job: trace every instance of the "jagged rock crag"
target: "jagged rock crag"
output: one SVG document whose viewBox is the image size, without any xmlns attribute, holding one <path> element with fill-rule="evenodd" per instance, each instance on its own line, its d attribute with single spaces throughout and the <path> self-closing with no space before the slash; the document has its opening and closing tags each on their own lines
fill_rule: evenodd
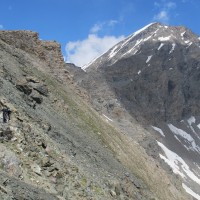
<svg viewBox="0 0 200 200">
<path fill-rule="evenodd" d="M 37 57 L 45 62 L 51 67 L 54 68 L 59 68 L 63 67 L 64 62 L 63 57 L 61 51 L 60 44 L 55 41 L 46 41 L 40 40 L 37 32 L 28 31 L 24 31 L 18 30 L 20 31 L 0 31 L 0 36 L 1 40 L 12 46 L 16 48 L 18 48 L 26 52 L 37 56 Z"/>
</svg>

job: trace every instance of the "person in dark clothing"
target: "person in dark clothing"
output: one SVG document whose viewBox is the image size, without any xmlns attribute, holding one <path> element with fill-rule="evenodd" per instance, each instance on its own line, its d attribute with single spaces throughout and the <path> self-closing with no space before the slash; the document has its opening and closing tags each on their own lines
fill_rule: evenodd
<svg viewBox="0 0 200 200">
<path fill-rule="evenodd" d="M 10 119 L 11 110 L 8 108 L 6 107 L 2 109 L 3 115 L 3 123 L 7 123 Z"/>
</svg>

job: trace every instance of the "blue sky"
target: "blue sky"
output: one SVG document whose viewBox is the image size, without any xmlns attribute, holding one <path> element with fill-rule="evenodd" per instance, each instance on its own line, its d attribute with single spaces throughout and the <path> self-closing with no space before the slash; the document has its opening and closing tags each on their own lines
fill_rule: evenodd
<svg viewBox="0 0 200 200">
<path fill-rule="evenodd" d="M 0 0 L 0 29 L 5 30 L 30 30 L 39 32 L 41 39 L 48 40 L 56 40 L 61 44 L 63 54 L 67 61 L 72 62 L 80 66 L 84 65 L 110 48 L 115 44 L 130 34 L 150 23 L 156 21 L 172 25 L 182 25 L 186 26 L 200 36 L 200 27 L 199 23 L 200 19 L 200 0 L 31 0 Z"/>
</svg>

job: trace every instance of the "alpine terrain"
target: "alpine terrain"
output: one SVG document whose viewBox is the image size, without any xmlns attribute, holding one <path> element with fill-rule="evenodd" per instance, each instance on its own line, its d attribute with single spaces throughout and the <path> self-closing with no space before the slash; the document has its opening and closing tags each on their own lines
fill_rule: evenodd
<svg viewBox="0 0 200 200">
<path fill-rule="evenodd" d="M 173 27 L 164 25 L 159 23 L 152 23 L 131 35 L 113 47 L 107 52 L 87 65 L 83 67 L 85 72 L 81 72 L 74 67 L 68 66 L 69 70 L 74 74 L 73 76 L 77 83 L 87 90 L 90 96 L 90 101 L 95 109 L 105 117 L 109 123 L 125 133 L 144 148 L 146 153 L 168 173 L 180 180 L 183 188 L 188 193 L 195 199 L 200 199 L 200 103 L 200 37 L 196 35 L 190 30 L 182 26 Z M 140 124 L 145 130 L 138 131 L 136 124 Z"/>
<path fill-rule="evenodd" d="M 200 39 L 187 28 L 166 26 L 154 22 L 126 38 L 87 66 L 83 70 L 72 64 L 64 62 L 60 46 L 57 42 L 40 40 L 37 32 L 28 31 L 0 31 L 0 167 L 0 199 L 11 200 L 135 200 L 185 200 L 200 199 L 200 129 L 199 102 L 200 90 L 198 86 L 200 74 Z"/>
</svg>

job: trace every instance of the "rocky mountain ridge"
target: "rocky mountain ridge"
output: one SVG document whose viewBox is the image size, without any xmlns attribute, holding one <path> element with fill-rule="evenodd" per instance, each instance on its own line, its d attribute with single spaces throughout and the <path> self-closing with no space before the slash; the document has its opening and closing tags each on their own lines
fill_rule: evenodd
<svg viewBox="0 0 200 200">
<path fill-rule="evenodd" d="M 166 44 L 162 42 L 166 42 L 169 41 L 172 43 L 178 43 L 187 47 L 191 46 L 192 45 L 199 47 L 199 37 L 190 30 L 187 28 L 183 26 L 170 26 L 164 25 L 160 23 L 152 23 L 148 25 L 137 31 L 126 38 L 113 47 L 104 54 L 90 63 L 82 67 L 84 69 L 87 71 L 93 70 L 97 68 L 102 65 L 106 60 L 108 66 L 113 64 L 120 59 L 124 58 L 129 57 L 132 55 L 134 55 L 139 52 L 141 45 L 147 42 L 152 42 L 157 43 L 156 46 L 157 46 L 157 50 L 159 50 Z M 169 53 L 171 54 L 174 50 L 173 44 L 172 48 L 173 49 L 169 48 Z"/>
<path fill-rule="evenodd" d="M 0 36 L 1 40 L 14 47 L 18 49 L 20 49 L 26 52 L 34 55 L 40 59 L 44 61 L 52 68 L 62 68 L 64 62 L 61 50 L 61 48 L 60 44 L 55 41 L 44 41 L 40 39 L 39 38 L 38 33 L 31 31 L 22 31 L 18 30 L 20 31 L 2 31 L 0 32 Z"/>
<path fill-rule="evenodd" d="M 0 122 L 0 178 L 0 195 L 2 199 L 49 199 L 103 199 L 129 199 L 146 200 L 161 199 L 165 200 L 178 199 L 190 199 L 181 186 L 181 180 L 161 168 L 159 162 L 153 160 L 138 143 L 126 134 L 125 130 L 121 131 L 108 120 L 109 118 L 96 112 L 87 101 L 87 95 L 73 83 L 72 77 L 64 63 L 58 64 L 61 60 L 57 45 L 43 46 L 39 40 L 37 34 L 28 31 L 0 31 L 0 108 L 7 106 L 12 110 L 11 119 L 8 123 Z M 135 123 L 135 132 L 139 135 L 150 134 L 139 124 Z"/>
</svg>

